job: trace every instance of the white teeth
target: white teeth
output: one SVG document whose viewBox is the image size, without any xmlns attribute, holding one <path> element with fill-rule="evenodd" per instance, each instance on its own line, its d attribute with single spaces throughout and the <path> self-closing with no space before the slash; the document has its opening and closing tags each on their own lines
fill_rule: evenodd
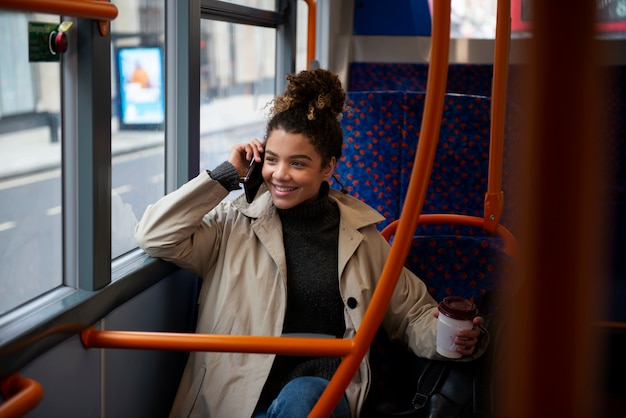
<svg viewBox="0 0 626 418">
<path fill-rule="evenodd" d="M 275 189 L 280 192 L 286 192 L 294 190 L 296 188 L 283 187 L 275 186 Z"/>
</svg>

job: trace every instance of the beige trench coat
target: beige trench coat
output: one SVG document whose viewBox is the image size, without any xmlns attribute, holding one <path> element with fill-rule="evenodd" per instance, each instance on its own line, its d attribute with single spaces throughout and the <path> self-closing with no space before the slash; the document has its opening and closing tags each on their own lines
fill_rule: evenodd
<svg viewBox="0 0 626 418">
<path fill-rule="evenodd" d="M 136 229 L 136 241 L 149 255 L 167 260 L 202 277 L 203 281 L 199 299 L 198 333 L 273 336 L 281 335 L 286 304 L 286 265 L 281 223 L 268 192 L 260 193 L 252 204 L 248 205 L 242 196 L 233 202 L 223 201 L 228 192 L 205 172 L 148 208 Z M 237 353 L 194 352 L 190 355 L 171 413 L 173 417 L 212 417 L 225 418 L 250 417 L 272 365 L 274 355 Z M 330 197 L 336 201 L 340 210 L 339 254 L 338 275 L 341 295 L 344 301 L 353 298 L 358 302 L 352 309 L 345 303 L 346 338 L 353 337 L 360 324 L 382 270 L 390 248 L 375 226 L 383 217 L 359 200 L 331 189 Z M 383 324 L 390 336 L 405 341 L 418 356 L 435 358 L 436 319 L 433 315 L 436 305 L 422 282 L 405 268 L 400 277 Z M 346 392 L 353 416 L 358 416 L 369 387 L 369 364 L 366 356 Z"/>
</svg>

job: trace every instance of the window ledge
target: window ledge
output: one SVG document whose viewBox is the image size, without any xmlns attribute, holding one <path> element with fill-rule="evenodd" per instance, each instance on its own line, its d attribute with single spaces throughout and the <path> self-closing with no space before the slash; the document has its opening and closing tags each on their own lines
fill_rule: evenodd
<svg viewBox="0 0 626 418">
<path fill-rule="evenodd" d="M 31 361 L 49 349 L 97 322 L 118 307 L 179 269 L 175 265 L 153 258 L 138 250 L 113 262 L 112 282 L 98 291 L 88 291 L 66 287 L 60 287 L 34 300 L 0 316 L 0 380 L 18 371 Z"/>
</svg>

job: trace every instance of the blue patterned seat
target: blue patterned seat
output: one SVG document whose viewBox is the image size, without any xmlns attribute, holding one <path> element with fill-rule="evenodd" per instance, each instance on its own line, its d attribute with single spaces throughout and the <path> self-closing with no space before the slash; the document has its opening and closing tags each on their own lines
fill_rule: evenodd
<svg viewBox="0 0 626 418">
<path fill-rule="evenodd" d="M 438 302 L 449 296 L 463 296 L 480 305 L 486 292 L 498 290 L 502 291 L 509 283 L 502 278 L 510 278 L 512 274 L 513 260 L 499 245 L 494 245 L 495 240 L 482 237 L 432 235 L 414 237 L 406 264 L 408 268 L 424 281 L 429 292 Z"/>
<path fill-rule="evenodd" d="M 348 92 L 349 111 L 342 121 L 345 138 L 344 154 L 337 171 L 348 191 L 380 211 L 388 218 L 380 226 L 381 230 L 400 216 L 412 170 L 419 139 L 426 93 L 413 91 Z M 405 265 L 424 281 L 429 292 L 439 301 L 449 295 L 463 296 L 481 304 L 485 295 L 507 287 L 507 278 L 512 275 L 513 261 L 505 252 L 503 240 L 476 227 L 451 225 L 419 225 L 411 245 Z M 422 213 L 454 213 L 482 217 L 487 181 L 489 155 L 490 99 L 486 97 L 447 93 L 439 142 Z M 407 351 L 391 343 L 381 329 L 371 347 L 370 358 L 372 369 L 372 393 L 383 393 L 388 390 L 390 381 L 397 381 L 407 374 L 396 373 L 406 367 Z M 493 313 L 494 305 L 482 305 L 485 314 Z M 367 403 L 363 416 L 376 416 Z M 505 169 L 503 183 L 508 184 L 506 177 L 513 175 L 512 169 Z M 511 158 L 505 148 L 505 161 Z M 376 403 L 376 395 L 367 400 Z M 413 388 L 408 384 L 401 387 Z"/>
<path fill-rule="evenodd" d="M 349 69 L 348 91 L 425 91 L 429 65 L 425 63 L 384 63 L 362 62 L 351 62 Z M 489 64 L 449 64 L 448 69 L 446 92 L 487 96 L 491 96 L 493 65 Z"/>
<path fill-rule="evenodd" d="M 413 239 L 405 266 L 424 281 L 429 291 L 438 302 L 449 295 L 462 296 L 474 301 L 480 308 L 480 314 L 489 318 L 496 314 L 499 295 L 514 292 L 516 287 L 515 260 L 500 247 L 493 244 L 493 240 L 482 238 L 459 236 L 425 236 L 415 235 Z M 376 406 L 382 402 L 386 403 L 412 399 L 416 385 L 407 369 L 413 360 L 413 354 L 407 350 L 405 345 L 390 340 L 381 328 L 372 342 L 370 353 L 370 362 L 372 370 L 372 389 L 364 410 L 364 416 L 373 418 L 379 416 Z"/>
<path fill-rule="evenodd" d="M 490 116 L 490 101 L 487 97 L 455 94 L 447 94 L 445 99 L 439 140 L 428 187 L 426 191 L 422 213 L 451 213 L 482 217 L 488 176 Z M 407 112 L 407 126 L 416 126 L 417 131 L 409 133 L 405 139 L 406 148 L 413 151 L 402 154 L 402 167 L 406 167 L 401 179 L 402 191 L 401 204 L 403 204 L 408 187 L 421 125 L 421 115 L 425 93 L 407 93 L 407 106 L 415 108 L 415 112 Z M 430 225 L 424 227 L 424 233 L 453 235 L 474 234 L 475 229 L 469 229 L 462 226 Z"/>
<path fill-rule="evenodd" d="M 401 189 L 401 165 L 402 130 L 404 123 L 404 113 L 402 106 L 404 94 L 400 92 L 357 92 L 348 94 L 347 104 L 349 108 L 341 122 L 344 132 L 344 144 L 343 155 L 336 170 L 339 180 L 350 194 L 362 200 L 380 212 L 387 219 L 379 225 L 380 229 L 399 217 Z M 332 187 L 339 188 L 335 181 L 330 181 Z"/>
<path fill-rule="evenodd" d="M 336 172 L 340 181 L 349 193 L 369 204 L 385 216 L 386 220 L 379 225 L 379 230 L 399 218 L 412 171 L 424 110 L 425 92 L 382 92 L 349 92 L 347 103 L 349 110 L 342 120 L 345 140 L 342 158 Z M 447 93 L 444 109 L 439 143 L 428 188 L 425 197 L 422 213 L 454 213 L 482 217 L 487 183 L 489 155 L 490 99 L 483 97 Z M 428 227 L 423 233 L 440 234 L 474 234 L 476 230 L 460 226 L 450 227 L 438 225 Z M 336 182 L 331 181 L 332 187 L 339 188 Z M 508 169 L 507 179 L 513 177 Z"/>
</svg>

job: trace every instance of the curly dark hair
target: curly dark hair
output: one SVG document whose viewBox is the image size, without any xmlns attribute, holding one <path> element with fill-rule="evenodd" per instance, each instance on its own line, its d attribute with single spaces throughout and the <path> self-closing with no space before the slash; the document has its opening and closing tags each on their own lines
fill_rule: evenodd
<svg viewBox="0 0 626 418">
<path fill-rule="evenodd" d="M 324 166 L 330 162 L 331 158 L 335 157 L 338 161 L 342 154 L 343 134 L 340 118 L 345 108 L 346 95 L 337 76 L 329 71 L 322 69 L 300 71 L 298 74 L 291 74 L 287 75 L 288 84 L 283 94 L 275 98 L 271 104 L 270 119 L 266 128 L 266 141 L 272 131 L 282 129 L 289 133 L 301 134 L 308 138 L 321 157 Z"/>
</svg>

